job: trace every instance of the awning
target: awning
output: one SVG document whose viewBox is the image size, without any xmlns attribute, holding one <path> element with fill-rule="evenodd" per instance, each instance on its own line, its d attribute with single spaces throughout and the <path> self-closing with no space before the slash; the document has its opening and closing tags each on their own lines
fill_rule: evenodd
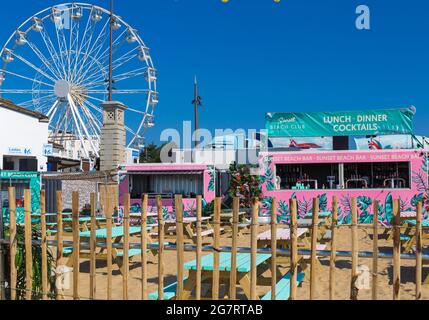
<svg viewBox="0 0 429 320">
<path fill-rule="evenodd" d="M 186 171 L 134 171 L 125 173 L 125 174 L 130 175 L 202 175 L 203 173 L 203 171 L 188 170 Z"/>
</svg>

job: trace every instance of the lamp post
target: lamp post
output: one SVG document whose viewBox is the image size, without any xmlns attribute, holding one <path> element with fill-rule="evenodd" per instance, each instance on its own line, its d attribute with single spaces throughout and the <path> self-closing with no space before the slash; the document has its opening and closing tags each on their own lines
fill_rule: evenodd
<svg viewBox="0 0 429 320">
<path fill-rule="evenodd" d="M 198 128 L 199 130 L 198 121 L 198 107 L 202 106 L 202 99 L 198 94 L 198 88 L 197 79 L 195 75 L 194 84 L 194 99 L 192 102 L 192 103 L 194 106 L 194 110 L 195 130 L 194 134 L 195 142 L 195 150 L 198 146 Z"/>
</svg>

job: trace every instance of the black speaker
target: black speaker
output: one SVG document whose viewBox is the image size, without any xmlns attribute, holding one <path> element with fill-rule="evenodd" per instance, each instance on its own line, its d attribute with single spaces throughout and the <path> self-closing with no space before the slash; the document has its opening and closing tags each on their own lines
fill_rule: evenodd
<svg viewBox="0 0 429 320">
<path fill-rule="evenodd" d="M 333 137 L 333 150 L 349 150 L 349 137 L 347 136 L 339 136 L 337 137 Z"/>
</svg>

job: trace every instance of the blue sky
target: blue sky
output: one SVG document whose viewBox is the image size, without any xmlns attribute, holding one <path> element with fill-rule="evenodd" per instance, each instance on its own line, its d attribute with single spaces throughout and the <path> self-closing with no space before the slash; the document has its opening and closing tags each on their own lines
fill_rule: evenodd
<svg viewBox="0 0 429 320">
<path fill-rule="evenodd" d="M 429 100 L 429 2 L 418 0 L 401 1 L 397 0 L 282 0 L 278 5 L 271 0 L 232 0 L 226 5 L 217 0 L 116 0 L 116 12 L 137 29 L 151 51 L 155 66 L 159 73 L 158 87 L 160 94 L 160 103 L 156 112 L 156 127 L 148 133 L 148 141 L 158 141 L 160 132 L 166 128 L 182 128 L 182 121 L 193 119 L 192 95 L 194 74 L 198 76 L 204 106 L 200 112 L 200 125 L 211 130 L 218 128 L 263 128 L 265 112 L 356 110 L 399 107 L 414 105 L 418 108 L 415 123 L 415 133 L 429 135 L 427 124 Z M 47 6 L 62 3 L 58 1 L 19 0 L 3 2 L 0 14 L 0 43 L 4 43 L 21 21 Z M 367 4 L 371 10 L 371 31 L 360 31 L 355 28 L 355 9 L 360 4 Z M 108 5 L 108 1 L 97 1 L 91 3 Z"/>
</svg>

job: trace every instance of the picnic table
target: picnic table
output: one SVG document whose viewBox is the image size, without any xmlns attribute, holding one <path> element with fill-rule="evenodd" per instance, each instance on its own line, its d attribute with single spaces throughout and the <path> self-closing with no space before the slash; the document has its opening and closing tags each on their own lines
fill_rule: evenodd
<svg viewBox="0 0 429 320">
<path fill-rule="evenodd" d="M 197 217 L 187 217 L 183 218 L 183 222 L 184 232 L 185 241 L 192 241 L 196 244 L 197 236 L 196 231 Z M 176 240 L 176 227 L 177 221 L 174 219 L 170 219 L 168 220 L 164 220 L 164 224 L 165 226 L 164 230 L 166 239 Z M 214 230 L 211 226 L 209 222 L 211 218 L 209 217 L 202 217 L 200 221 L 205 222 L 204 228 L 202 231 L 202 236 L 203 238 L 214 234 Z"/>
<path fill-rule="evenodd" d="M 284 248 L 288 248 L 290 245 L 290 229 L 282 228 L 278 228 L 277 231 L 277 241 L 278 247 Z M 262 248 L 271 245 L 272 236 L 271 229 L 270 229 L 260 234 L 259 234 L 257 238 L 258 248 Z M 309 229 L 305 228 L 298 228 L 297 231 L 297 238 L 302 240 L 305 239 L 305 236 Z"/>
<path fill-rule="evenodd" d="M 79 217 L 79 225 L 80 231 L 84 232 L 90 230 L 91 221 L 91 217 Z M 73 218 L 64 218 L 65 219 L 62 219 L 64 228 L 72 228 Z M 97 229 L 101 229 L 103 224 L 101 223 L 106 222 L 106 218 L 102 217 L 97 217 L 95 218 L 96 222 L 96 225 Z"/>
<path fill-rule="evenodd" d="M 232 232 L 233 212 L 221 212 L 220 216 L 220 220 L 221 224 L 226 231 L 228 232 Z M 250 225 L 250 224 L 246 219 L 247 212 L 241 211 L 238 214 L 238 237 L 242 236 L 243 231 L 247 229 Z M 214 219 L 214 214 L 210 216 Z"/>
<path fill-rule="evenodd" d="M 237 253 L 237 266 L 236 270 L 237 274 L 237 283 L 242 289 L 245 295 L 249 299 L 251 299 L 251 295 L 250 290 L 251 286 L 250 282 L 251 274 L 250 276 L 251 268 L 251 253 Z M 183 299 L 189 299 L 196 285 L 196 260 L 188 262 L 184 266 L 185 270 L 189 270 L 189 275 L 184 284 L 184 288 Z M 213 253 L 208 255 L 203 256 L 201 260 L 201 276 L 202 282 L 209 283 L 211 288 L 214 267 L 213 265 L 214 257 Z M 219 273 L 220 277 L 220 283 L 224 283 L 228 284 L 230 279 L 231 265 L 231 253 L 222 252 L 220 255 Z M 269 268 L 269 263 L 271 259 L 271 254 L 257 254 L 256 260 L 256 264 L 258 267 L 264 265 L 266 268 L 258 268 L 259 274 L 261 274 Z M 211 293 L 209 289 L 209 294 Z"/>
<path fill-rule="evenodd" d="M 140 212 L 136 212 L 138 213 L 130 213 L 130 223 L 133 225 L 141 225 L 141 221 L 142 213 Z M 158 216 L 157 212 L 147 212 L 147 217 L 148 223 L 152 223 L 154 219 L 155 220 L 156 220 Z"/>
<path fill-rule="evenodd" d="M 123 272 L 123 259 L 124 253 L 122 249 L 118 249 L 112 246 L 112 259 L 118 266 L 122 274 Z M 112 236 L 112 244 L 121 243 L 124 236 L 124 227 L 114 227 L 111 234 Z M 106 242 L 107 238 L 107 229 L 106 228 L 102 229 L 95 230 L 95 235 L 98 242 Z M 96 260 L 107 260 L 106 248 L 97 247 L 96 254 Z M 82 242 L 89 242 L 91 235 L 91 231 L 84 231 L 80 233 L 80 237 Z M 67 266 L 72 267 L 73 265 L 73 252 L 72 248 L 65 248 L 65 253 L 70 255 L 69 260 L 68 258 Z M 129 249 L 128 253 L 130 261 L 134 257 L 141 254 L 141 249 Z M 137 235 L 141 233 L 141 227 L 129 227 L 129 235 L 132 236 Z M 90 254 L 89 250 L 81 250 L 79 254 L 83 258 L 90 258 Z M 148 232 L 152 228 L 147 227 Z M 148 243 L 151 243 L 150 239 L 148 237 Z"/>
</svg>

